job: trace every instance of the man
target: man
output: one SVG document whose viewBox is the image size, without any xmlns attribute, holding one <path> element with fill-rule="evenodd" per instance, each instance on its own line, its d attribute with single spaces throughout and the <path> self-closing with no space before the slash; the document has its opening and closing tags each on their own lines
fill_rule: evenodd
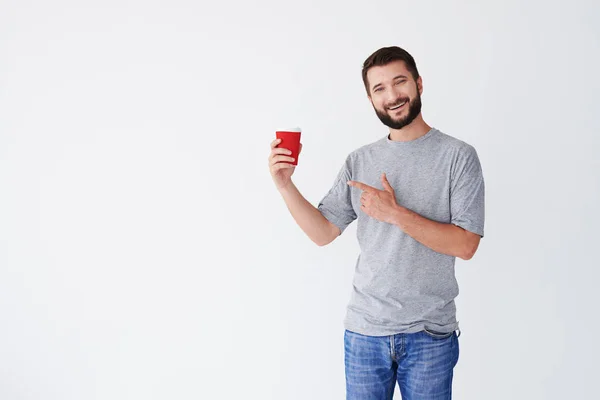
<svg viewBox="0 0 600 400">
<path fill-rule="evenodd" d="M 472 258 L 484 233 L 484 183 L 481 166 L 475 148 L 426 124 L 421 113 L 422 81 L 412 55 L 398 47 L 386 47 L 375 51 L 364 63 L 362 73 L 366 91 L 377 116 L 389 129 L 389 135 L 354 151 L 347 157 L 331 189 L 315 208 L 300 193 L 291 180 L 294 169 L 288 150 L 276 147 L 278 141 L 272 142 L 269 163 L 272 176 L 295 221 L 315 243 L 322 246 L 334 241 L 353 220 L 357 219 L 357 236 L 361 251 L 356 264 L 352 293 L 345 320 L 345 363 L 347 399 L 375 400 L 392 398 L 397 380 L 403 400 L 451 399 L 453 371 L 459 356 L 458 327 L 454 298 L 459 294 L 454 269 L 455 257 L 467 260 Z"/>
</svg>

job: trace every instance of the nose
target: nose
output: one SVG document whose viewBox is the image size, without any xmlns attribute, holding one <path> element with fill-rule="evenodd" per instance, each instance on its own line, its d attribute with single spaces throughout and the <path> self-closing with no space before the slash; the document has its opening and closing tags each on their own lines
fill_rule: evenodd
<svg viewBox="0 0 600 400">
<path fill-rule="evenodd" d="M 388 94 L 387 99 L 388 104 L 392 104 L 401 96 L 397 89 L 395 88 L 391 89 L 393 90 L 389 90 L 387 94 Z"/>
</svg>

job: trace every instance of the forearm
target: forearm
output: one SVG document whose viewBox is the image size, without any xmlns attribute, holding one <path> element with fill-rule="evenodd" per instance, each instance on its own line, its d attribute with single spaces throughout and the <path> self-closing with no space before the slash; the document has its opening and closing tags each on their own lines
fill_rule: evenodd
<svg viewBox="0 0 600 400">
<path fill-rule="evenodd" d="M 309 238 L 319 246 L 327 244 L 335 238 L 334 226 L 322 215 L 318 209 L 305 199 L 294 184 L 291 181 L 284 189 L 278 189 L 284 200 L 289 211 L 296 222 Z"/>
<path fill-rule="evenodd" d="M 404 207 L 398 206 L 393 219 L 395 225 L 410 236 L 422 244 L 437 252 L 467 260 L 472 257 L 472 250 L 470 247 L 465 230 L 453 224 L 442 223 L 428 219 Z"/>
</svg>

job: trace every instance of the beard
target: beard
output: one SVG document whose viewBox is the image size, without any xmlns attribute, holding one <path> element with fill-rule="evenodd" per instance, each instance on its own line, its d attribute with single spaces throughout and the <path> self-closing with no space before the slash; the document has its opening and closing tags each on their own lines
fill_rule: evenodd
<svg viewBox="0 0 600 400">
<path fill-rule="evenodd" d="M 395 105 L 400 104 L 404 101 L 408 101 L 408 112 L 406 116 L 395 119 L 389 115 L 388 111 L 381 111 L 373 106 L 373 107 L 378 117 L 382 123 L 392 129 L 401 129 L 406 126 L 413 122 L 416 117 L 420 114 L 422 105 L 420 95 L 417 91 L 417 94 L 415 98 L 411 100 L 407 97 L 408 98 L 400 98 L 394 103 Z"/>
</svg>

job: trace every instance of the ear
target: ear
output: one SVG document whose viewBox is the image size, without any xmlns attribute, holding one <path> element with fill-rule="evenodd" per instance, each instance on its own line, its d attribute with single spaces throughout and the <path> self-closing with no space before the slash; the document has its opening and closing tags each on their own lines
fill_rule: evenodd
<svg viewBox="0 0 600 400">
<path fill-rule="evenodd" d="M 417 80 L 417 88 L 419 92 L 419 94 L 422 94 L 423 92 L 423 87 L 422 78 L 420 75 Z"/>
</svg>

